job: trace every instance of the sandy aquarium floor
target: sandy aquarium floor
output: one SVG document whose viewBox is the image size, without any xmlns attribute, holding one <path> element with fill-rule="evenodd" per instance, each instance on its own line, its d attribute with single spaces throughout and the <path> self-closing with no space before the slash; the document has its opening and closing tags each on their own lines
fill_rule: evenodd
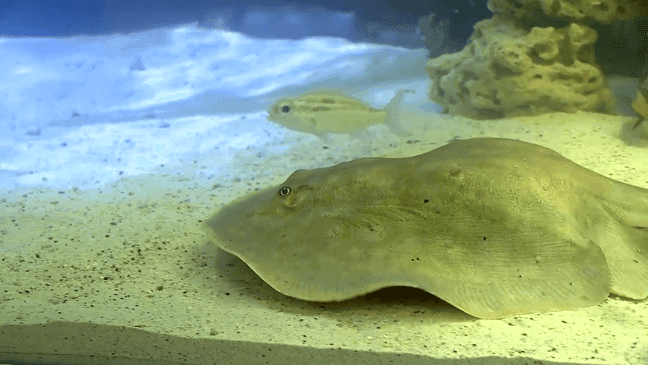
<svg viewBox="0 0 648 365">
<path fill-rule="evenodd" d="M 431 358 L 445 364 L 480 358 L 483 364 L 535 363 L 630 364 L 648 363 L 648 301 L 632 301 L 611 295 L 603 304 L 575 311 L 516 316 L 499 320 L 477 320 L 428 294 L 414 290 L 385 291 L 340 303 L 311 303 L 286 297 L 271 289 L 237 258 L 215 249 L 200 224 L 226 203 L 251 191 L 281 183 L 293 170 L 331 165 L 364 156 L 402 157 L 418 154 L 442 146 L 454 138 L 499 137 L 518 139 L 549 147 L 580 164 L 613 179 L 648 188 L 648 151 L 645 146 L 625 143 L 622 131 L 633 119 L 586 113 L 576 113 L 483 122 L 439 115 L 405 139 L 390 134 L 385 127 L 373 127 L 356 138 L 340 136 L 325 140 L 296 133 L 258 149 L 236 151 L 221 177 L 204 174 L 214 156 L 200 155 L 180 169 L 124 179 L 95 189 L 20 188 L 0 191 L 0 360 L 24 359 L 37 353 L 45 360 L 66 358 L 92 362 L 115 357 L 133 362 L 218 363 L 306 363 L 314 358 L 329 363 L 431 363 Z"/>
</svg>

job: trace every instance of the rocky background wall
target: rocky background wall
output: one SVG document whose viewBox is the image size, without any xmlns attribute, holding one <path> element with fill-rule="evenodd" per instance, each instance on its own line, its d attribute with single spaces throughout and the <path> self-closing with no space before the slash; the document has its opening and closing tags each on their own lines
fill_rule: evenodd
<svg viewBox="0 0 648 365">
<path fill-rule="evenodd" d="M 565 0 L 489 0 L 488 7 L 494 13 L 493 17 L 477 23 L 469 42 L 462 51 L 430 59 L 426 68 L 432 80 L 429 96 L 431 100 L 442 105 L 446 113 L 481 119 L 536 115 L 548 112 L 574 112 L 579 110 L 615 114 L 616 102 L 605 78 L 611 74 L 639 77 L 648 63 L 648 0 L 591 0 L 576 2 Z M 425 27 L 420 28 L 427 38 Z"/>
</svg>

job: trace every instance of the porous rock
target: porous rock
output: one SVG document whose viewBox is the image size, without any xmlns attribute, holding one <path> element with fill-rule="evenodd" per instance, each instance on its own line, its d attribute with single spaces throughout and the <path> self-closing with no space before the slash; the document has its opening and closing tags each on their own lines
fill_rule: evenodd
<svg viewBox="0 0 648 365">
<path fill-rule="evenodd" d="M 518 19 L 536 19 L 542 14 L 553 17 L 572 22 L 579 22 L 583 23 L 594 22 L 608 24 L 616 21 L 633 19 L 642 16 L 648 15 L 648 7 L 645 0 L 590 0 L 584 1 L 562 0 L 489 0 L 488 7 L 492 12 L 501 14 Z"/>
<path fill-rule="evenodd" d="M 578 110 L 613 113 L 614 100 L 603 74 L 596 64 L 593 46 L 597 38 L 597 32 L 586 26 L 574 23 L 559 29 L 551 27 L 543 28 L 535 27 L 528 31 L 500 14 L 495 14 L 493 18 L 477 23 L 469 44 L 459 53 L 447 54 L 428 61 L 426 69 L 432 80 L 430 95 L 431 100 L 443 106 L 445 112 L 481 119 L 533 115 L 556 111 L 573 112 Z"/>
</svg>

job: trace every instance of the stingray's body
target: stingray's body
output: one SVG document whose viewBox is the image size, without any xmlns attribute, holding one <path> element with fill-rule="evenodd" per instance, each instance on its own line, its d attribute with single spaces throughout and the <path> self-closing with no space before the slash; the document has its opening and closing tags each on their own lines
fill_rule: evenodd
<svg viewBox="0 0 648 365">
<path fill-rule="evenodd" d="M 648 226 L 648 190 L 612 180 L 585 168 L 544 147 L 515 140 L 484 138 L 454 142 L 421 155 L 407 158 L 365 158 L 326 168 L 296 171 L 282 184 L 237 201 L 225 207 L 206 222 L 216 244 L 224 250 L 239 257 L 273 288 L 289 296 L 311 301 L 340 301 L 385 287 L 399 285 L 421 288 L 474 316 L 482 318 L 500 318 L 508 315 L 576 308 L 601 303 L 610 292 L 637 300 L 648 296 Z"/>
</svg>

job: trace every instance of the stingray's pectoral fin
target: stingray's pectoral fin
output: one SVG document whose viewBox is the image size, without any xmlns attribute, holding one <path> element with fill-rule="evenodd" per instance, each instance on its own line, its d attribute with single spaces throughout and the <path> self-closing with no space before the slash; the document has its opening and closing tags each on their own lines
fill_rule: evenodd
<svg viewBox="0 0 648 365">
<path fill-rule="evenodd" d="M 602 216 L 592 213 L 589 218 L 591 222 L 586 233 L 587 237 L 600 246 L 604 253 L 612 278 L 611 293 L 633 299 L 645 299 L 648 295 L 648 194 L 642 189 L 625 185 L 618 185 L 617 194 L 614 198 L 614 203 L 610 201 L 602 201 L 602 207 L 605 212 Z"/>
<path fill-rule="evenodd" d="M 469 314 L 482 319 L 496 319 L 512 315 L 564 310 L 572 310 L 601 303 L 608 297 L 611 283 L 610 273 L 602 250 L 593 242 L 581 237 L 574 237 L 569 240 L 541 240 L 524 242 L 524 237 L 520 237 L 515 254 L 504 252 L 498 253 L 499 259 L 481 254 L 470 257 L 470 263 L 456 265 L 463 268 L 450 276 L 460 279 L 438 286 L 429 291 Z"/>
<path fill-rule="evenodd" d="M 648 228 L 628 226 L 620 222 L 611 220 L 610 224 L 598 230 L 596 240 L 604 251 L 612 277 L 612 284 L 611 293 L 633 299 L 643 299 L 648 297 Z"/>
</svg>

